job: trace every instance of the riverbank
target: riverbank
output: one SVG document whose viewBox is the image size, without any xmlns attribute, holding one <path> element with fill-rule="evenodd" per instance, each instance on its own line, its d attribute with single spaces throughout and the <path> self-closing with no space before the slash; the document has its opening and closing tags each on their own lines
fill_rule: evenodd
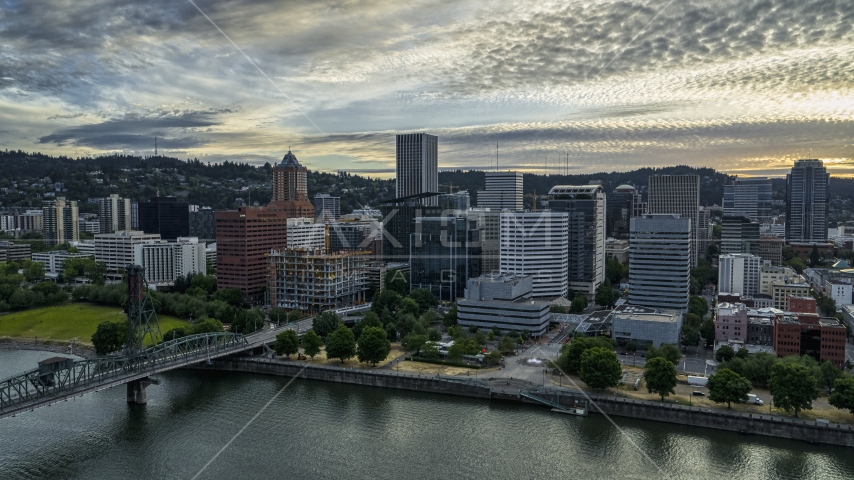
<svg viewBox="0 0 854 480">
<path fill-rule="evenodd" d="M 97 356 L 94 350 L 90 345 L 74 343 L 73 349 L 70 348 L 71 342 L 59 340 L 48 340 L 37 338 L 20 338 L 0 337 L 0 350 L 11 351 L 21 350 L 34 351 L 47 351 L 59 354 L 63 354 L 67 355 L 71 354 L 88 359 L 93 358 Z"/>
<path fill-rule="evenodd" d="M 624 417 L 723 430 L 747 435 L 751 434 L 807 441 L 808 442 L 854 447 L 854 426 L 818 422 L 763 414 L 721 411 L 704 408 L 588 394 L 571 389 L 552 389 L 561 393 L 555 400 L 567 407 L 574 407 L 580 399 L 592 399 L 590 412 Z M 309 363 L 244 357 L 231 357 L 192 367 L 201 369 L 274 375 L 385 388 L 391 388 L 533 404 L 542 404 L 521 395 L 524 390 L 537 387 L 528 382 L 500 379 L 498 384 L 488 379 L 453 378 L 379 370 L 348 369 L 325 365 L 320 366 Z"/>
</svg>

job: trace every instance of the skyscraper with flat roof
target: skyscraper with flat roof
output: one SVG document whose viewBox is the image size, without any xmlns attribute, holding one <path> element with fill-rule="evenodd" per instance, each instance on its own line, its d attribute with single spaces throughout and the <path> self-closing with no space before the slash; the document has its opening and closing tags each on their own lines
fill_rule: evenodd
<svg viewBox="0 0 854 480">
<path fill-rule="evenodd" d="M 568 269 L 568 285 L 570 290 L 592 297 L 605 278 L 606 197 L 601 185 L 592 184 L 579 186 L 561 185 L 553 187 L 549 193 L 548 208 L 554 212 L 565 212 L 568 217 Z"/>
<path fill-rule="evenodd" d="M 787 198 L 786 241 L 808 242 L 827 241 L 828 184 L 829 180 L 829 175 L 821 160 L 813 159 L 797 160 L 791 171 L 787 176 Z"/>
<path fill-rule="evenodd" d="M 396 197 L 400 198 L 425 193 L 438 193 L 438 137 L 424 133 L 396 134 Z M 438 206 L 438 200 L 436 195 L 418 200 L 421 205 L 430 206 Z"/>
<path fill-rule="evenodd" d="M 677 214 L 647 214 L 641 217 L 632 218 L 630 226 L 629 277 L 629 304 L 660 309 L 670 309 L 686 311 L 689 299 L 690 283 L 691 219 L 681 217 Z"/>
<path fill-rule="evenodd" d="M 769 221 L 772 213 L 772 181 L 764 177 L 754 178 L 737 178 L 724 186 L 723 211 L 723 216 L 742 216 L 761 223 Z"/>
<path fill-rule="evenodd" d="M 495 209 L 499 211 L 506 208 L 515 211 L 519 211 L 523 209 L 523 176 L 522 172 L 507 171 L 505 172 L 485 172 L 485 189 L 477 192 L 477 206 L 480 208 L 486 208 Z"/>
<path fill-rule="evenodd" d="M 699 256 L 699 240 L 698 236 L 699 228 L 699 175 L 654 175 L 649 177 L 649 187 L 648 208 L 649 214 L 678 214 L 682 218 L 691 220 L 691 241 L 690 266 L 696 266 Z"/>
<path fill-rule="evenodd" d="M 504 212 L 500 214 L 500 273 L 524 275 L 533 277 L 532 296 L 538 298 L 549 298 L 566 297 L 568 293 L 568 214 L 563 212 L 539 211 L 541 212 Z"/>
<path fill-rule="evenodd" d="M 99 198 L 98 203 L 99 210 L 98 215 L 100 229 L 99 233 L 111 233 L 116 231 L 131 230 L 131 204 L 130 199 L 122 198 L 117 194 L 111 194 L 109 197 Z"/>
<path fill-rule="evenodd" d="M 76 201 L 68 201 L 63 197 L 58 197 L 54 200 L 47 200 L 43 201 L 43 217 L 44 239 L 45 244 L 51 246 L 79 240 L 78 206 Z"/>
</svg>

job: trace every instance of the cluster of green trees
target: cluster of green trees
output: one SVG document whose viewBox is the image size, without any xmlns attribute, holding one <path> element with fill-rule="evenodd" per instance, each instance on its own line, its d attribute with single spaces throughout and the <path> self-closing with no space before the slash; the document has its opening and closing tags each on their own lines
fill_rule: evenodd
<svg viewBox="0 0 854 480">
<path fill-rule="evenodd" d="M 713 319 L 709 318 L 704 323 L 703 318 L 707 313 L 709 309 L 707 301 L 702 296 L 691 296 L 689 302 L 689 308 L 684 317 L 682 335 L 679 342 L 685 347 L 692 346 L 700 346 L 701 338 L 706 340 L 706 346 L 713 344 L 715 335 Z"/>
<path fill-rule="evenodd" d="M 711 263 L 705 259 L 698 259 L 698 265 L 690 270 L 690 291 L 691 295 L 700 295 L 704 287 L 709 284 L 717 284 L 717 269 L 712 267 Z"/>
<path fill-rule="evenodd" d="M 42 279 L 44 275 L 44 270 L 41 263 L 27 260 L 0 263 L 0 313 L 12 310 L 18 310 L 61 303 L 68 299 L 68 293 L 56 283 L 50 282 L 29 283 Z"/>
<path fill-rule="evenodd" d="M 563 373 L 570 374 L 578 374 L 580 379 L 588 386 L 595 389 L 603 389 L 617 386 L 622 376 L 622 367 L 614 351 L 615 344 L 613 340 L 603 337 L 586 337 L 580 336 L 575 338 L 570 342 L 562 347 L 560 356 L 552 365 Z"/>
<path fill-rule="evenodd" d="M 609 257 L 606 259 L 605 270 L 605 275 L 607 280 L 613 285 L 619 285 L 623 280 L 628 278 L 629 265 L 628 262 L 622 263 L 615 257 Z"/>
<path fill-rule="evenodd" d="M 105 262 L 97 262 L 91 257 L 83 258 L 69 258 L 64 260 L 62 264 L 61 277 L 57 280 L 64 283 L 70 283 L 75 278 L 81 277 L 86 279 L 98 286 L 104 285 L 107 270 Z"/>
<path fill-rule="evenodd" d="M 121 350 L 127 342 L 128 332 L 128 326 L 126 321 L 106 321 L 100 323 L 91 338 L 92 343 L 95 350 L 98 355 L 105 355 L 109 353 Z M 218 320 L 212 318 L 208 318 L 188 327 L 178 327 L 170 330 L 162 334 L 162 341 L 169 341 L 190 335 L 217 332 L 222 332 L 224 328 L 223 324 Z"/>
<path fill-rule="evenodd" d="M 343 324 L 337 314 L 333 312 L 325 312 L 315 318 L 313 330 L 306 333 L 303 337 L 302 342 L 305 353 L 312 358 L 320 352 L 321 346 L 325 344 L 326 355 L 327 359 L 337 359 L 342 362 L 356 356 L 360 362 L 368 363 L 374 365 L 386 359 L 391 351 L 391 343 L 388 338 L 387 332 L 381 327 L 376 325 L 378 318 L 372 311 L 367 314 L 377 318 L 370 318 L 371 325 L 362 325 L 357 334 Z M 279 355 L 289 356 L 298 352 L 300 342 L 295 331 L 288 330 L 278 334 L 274 346 L 275 352 Z"/>
<path fill-rule="evenodd" d="M 800 411 L 812 409 L 812 402 L 819 397 L 822 390 L 832 392 L 828 403 L 840 409 L 846 409 L 854 413 L 854 377 L 841 370 L 828 360 L 820 363 L 808 355 L 778 358 L 770 353 L 748 354 L 745 348 L 735 352 L 730 346 L 722 346 L 716 353 L 716 358 L 721 362 L 715 375 L 710 376 L 708 386 L 711 400 L 720 403 L 743 402 L 747 400 L 747 395 L 754 386 L 768 386 L 775 406 L 794 413 L 797 417 Z"/>
<path fill-rule="evenodd" d="M 619 288 L 613 288 L 610 280 L 606 278 L 605 282 L 599 286 L 599 287 L 596 291 L 594 300 L 596 304 L 608 308 L 612 308 L 621 295 Z"/>
</svg>

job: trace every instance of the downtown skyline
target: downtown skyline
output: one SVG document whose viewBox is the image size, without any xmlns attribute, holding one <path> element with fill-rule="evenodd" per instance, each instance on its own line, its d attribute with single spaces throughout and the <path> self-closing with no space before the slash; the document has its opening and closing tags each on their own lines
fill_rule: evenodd
<svg viewBox="0 0 854 480">
<path fill-rule="evenodd" d="M 76 157 L 115 153 L 152 155 L 156 135 L 160 154 L 206 161 L 276 162 L 289 145 L 309 169 L 326 171 L 343 170 L 384 178 L 394 176 L 394 133 L 425 132 L 439 136 L 439 169 L 494 169 L 497 143 L 500 167 L 535 173 L 560 173 L 568 161 L 571 173 L 630 170 L 646 166 L 688 165 L 709 166 L 733 174 L 783 176 L 799 158 L 821 158 L 832 176 L 854 176 L 854 104 L 849 60 L 854 52 L 851 16 L 843 1 L 698 2 L 470 2 L 356 2 L 322 6 L 313 2 L 149 2 L 139 5 L 107 0 L 66 3 L 53 0 L 26 2 L 0 1 L 0 147 Z"/>
</svg>

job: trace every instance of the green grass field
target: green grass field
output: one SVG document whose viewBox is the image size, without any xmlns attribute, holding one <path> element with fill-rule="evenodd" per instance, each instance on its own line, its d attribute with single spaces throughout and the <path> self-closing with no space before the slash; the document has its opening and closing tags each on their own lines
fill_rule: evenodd
<svg viewBox="0 0 854 480">
<path fill-rule="evenodd" d="M 25 338 L 35 338 L 50 340 L 69 340 L 76 337 L 78 342 L 89 344 L 92 334 L 96 331 L 98 324 L 104 321 L 121 321 L 126 320 L 126 316 L 119 307 L 98 306 L 86 303 L 73 303 L 60 306 L 54 306 L 9 313 L 4 315 L 0 315 L 0 337 Z M 173 328 L 188 325 L 186 321 L 166 315 L 158 315 L 158 323 L 162 334 Z"/>
</svg>

